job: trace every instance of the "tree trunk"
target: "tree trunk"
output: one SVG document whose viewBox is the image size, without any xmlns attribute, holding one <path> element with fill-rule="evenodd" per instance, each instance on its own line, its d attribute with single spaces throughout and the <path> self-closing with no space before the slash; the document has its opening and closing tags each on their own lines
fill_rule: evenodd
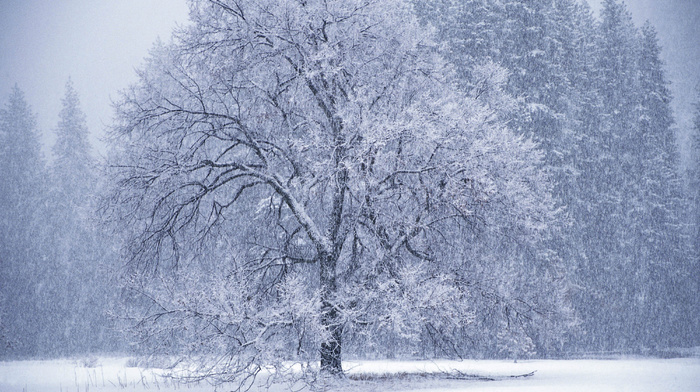
<svg viewBox="0 0 700 392">
<path fill-rule="evenodd" d="M 332 205 L 327 237 L 330 245 L 329 251 L 320 253 L 321 316 L 321 321 L 324 328 L 329 334 L 328 339 L 321 344 L 320 352 L 321 356 L 321 372 L 335 376 L 343 376 L 341 351 L 342 345 L 342 332 L 343 328 L 337 308 L 334 304 L 337 291 L 336 274 L 336 266 L 342 244 L 338 237 L 342 222 L 345 194 L 348 178 L 348 168 L 342 163 L 345 154 L 344 139 L 341 132 L 342 126 L 342 120 L 336 116 L 330 116 L 334 135 L 335 146 L 334 153 L 334 159 L 336 170 L 335 182 L 333 190 Z"/>
<path fill-rule="evenodd" d="M 333 297 L 336 291 L 336 281 L 335 277 L 336 257 L 332 254 L 328 255 L 322 255 L 320 262 L 321 306 L 321 321 L 323 326 L 329 333 L 329 338 L 321 344 L 320 350 L 321 360 L 321 372 L 327 374 L 338 376 L 343 375 L 341 350 L 342 348 L 342 325 L 339 319 L 338 311 L 333 302 Z"/>
<path fill-rule="evenodd" d="M 343 375 L 341 350 L 342 348 L 342 327 L 338 322 L 337 311 L 331 307 L 323 315 L 322 322 L 325 328 L 329 331 L 330 335 L 329 340 L 322 343 L 320 351 L 321 355 L 321 372 L 333 375 Z M 322 307 L 330 307 L 330 304 L 323 302 Z"/>
</svg>

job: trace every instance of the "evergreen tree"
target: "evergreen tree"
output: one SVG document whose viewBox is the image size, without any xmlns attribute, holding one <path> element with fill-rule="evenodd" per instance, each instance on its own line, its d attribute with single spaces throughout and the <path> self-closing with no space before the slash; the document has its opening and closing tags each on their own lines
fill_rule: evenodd
<svg viewBox="0 0 700 392">
<path fill-rule="evenodd" d="M 697 87 L 697 97 L 694 106 L 695 110 L 693 120 L 691 133 L 693 146 L 693 160 L 689 175 L 690 179 L 690 186 L 687 192 L 695 212 L 691 225 L 693 229 L 691 231 L 695 259 L 700 258 L 700 86 Z"/>
<path fill-rule="evenodd" d="M 572 211 L 568 209 L 573 198 L 578 162 L 574 156 L 582 143 L 579 118 L 586 119 L 580 104 L 585 96 L 592 105 L 596 100 L 590 96 L 586 63 L 591 57 L 590 33 L 593 29 L 591 19 L 586 27 L 579 19 L 581 8 L 572 0 L 522 2 L 516 1 L 475 0 L 471 1 L 446 1 L 432 4 L 433 9 L 423 15 L 427 22 L 435 25 L 447 45 L 443 51 L 455 66 L 464 83 L 475 91 L 477 96 L 482 95 L 484 63 L 494 62 L 505 68 L 505 89 L 513 99 L 511 109 L 498 114 L 518 132 L 536 139 L 546 157 L 542 169 L 553 175 L 555 201 L 571 219 Z M 570 231 L 576 227 L 570 224 L 536 251 L 549 250 L 551 256 L 565 260 L 561 276 L 570 276 L 575 253 L 569 239 L 577 237 Z M 530 256 L 521 259 L 520 275 L 524 276 L 538 262 L 531 256 L 537 252 L 526 251 Z M 506 252 L 501 258 L 522 258 L 511 252 Z M 547 345 L 540 339 L 540 352 Z M 562 284 L 562 290 L 567 291 L 567 284 Z"/>
<path fill-rule="evenodd" d="M 688 271 L 691 281 L 695 283 L 695 287 L 690 293 L 697 293 L 700 289 L 700 281 L 695 277 L 700 276 L 700 86 L 695 90 L 697 91 L 696 100 L 694 105 L 695 111 L 692 126 L 693 159 L 689 173 L 688 189 L 686 191 L 690 207 L 694 213 L 689 218 L 689 230 L 691 241 L 692 255 L 688 264 Z M 689 347 L 698 346 L 700 343 L 700 320 L 696 317 L 689 317 L 688 320 L 693 321 Z M 700 299 L 696 296 L 692 296 L 688 302 L 689 306 L 686 314 L 695 315 L 700 313 Z"/>
<path fill-rule="evenodd" d="M 666 347 L 680 344 L 689 337 L 688 322 L 682 315 L 687 305 L 687 292 L 692 289 L 694 279 L 689 275 L 688 264 L 691 260 L 690 246 L 682 220 L 683 211 L 688 210 L 683 197 L 680 175 L 679 153 L 676 141 L 670 104 L 671 98 L 660 57 L 660 50 L 654 28 L 648 22 L 641 28 L 639 58 L 638 62 L 640 97 L 636 110 L 636 129 L 639 134 L 637 150 L 640 171 L 636 173 L 637 186 L 634 191 L 639 201 L 632 214 L 637 228 L 634 249 L 637 268 L 635 272 L 636 328 L 647 333 L 636 332 L 645 339 L 640 343 L 648 347 Z M 674 333 L 666 333 L 670 328 Z"/>
<path fill-rule="evenodd" d="M 687 271 L 687 245 L 679 219 L 682 206 L 678 174 L 678 152 L 675 146 L 669 95 L 655 35 L 650 25 L 638 30 L 624 4 L 616 0 L 605 0 L 599 22 L 595 22 L 588 5 L 570 0 L 540 1 L 444 1 L 416 5 L 427 21 L 435 26 L 446 43 L 444 51 L 469 86 L 479 91 L 480 62 L 484 59 L 501 64 L 509 74 L 506 91 L 516 99 L 516 108 L 503 116 L 518 132 L 536 137 L 545 155 L 546 168 L 554 180 L 554 196 L 570 222 L 547 246 L 566 262 L 566 273 L 574 283 L 571 297 L 582 320 L 581 330 L 572 333 L 572 348 L 590 350 L 638 350 L 666 345 L 683 334 L 660 335 L 664 322 L 683 312 L 673 308 L 687 302 L 681 293 L 693 292 L 682 287 L 687 281 L 678 271 Z M 666 286 L 678 288 L 672 293 L 652 288 L 655 280 L 677 282 Z M 675 299 L 673 304 L 663 301 L 664 297 Z"/>
<path fill-rule="evenodd" d="M 0 302 L 2 326 L 6 341 L 3 345 L 8 349 L 2 353 L 12 356 L 36 355 L 41 349 L 38 344 L 38 333 L 43 323 L 39 301 L 44 294 L 44 288 L 39 284 L 45 273 L 46 251 L 43 247 L 41 226 L 43 217 L 45 194 L 45 168 L 36 127 L 35 116 L 26 102 L 22 91 L 15 85 L 4 108 L 0 112 L 0 170 L 2 177 L 0 184 Z"/>
<path fill-rule="evenodd" d="M 59 122 L 56 130 L 57 138 L 53 149 L 54 159 L 53 170 L 57 188 L 62 194 L 63 207 L 71 208 L 79 206 L 87 206 L 89 197 L 93 192 L 95 175 L 94 171 L 95 163 L 91 157 L 85 116 L 80 107 L 79 97 L 70 78 L 66 84 L 65 96 L 62 101 L 62 108 L 59 114 Z"/>
<path fill-rule="evenodd" d="M 629 293 L 630 285 L 627 267 L 633 266 L 631 233 L 628 229 L 631 223 L 627 216 L 631 185 L 629 174 L 635 170 L 634 163 L 638 161 L 633 153 L 634 149 L 633 111 L 635 106 L 635 54 L 636 32 L 630 15 L 623 5 L 613 0 L 604 2 L 599 25 L 595 36 L 594 71 L 590 84 L 598 93 L 601 104 L 594 115 L 597 120 L 596 126 L 589 128 L 591 141 L 595 142 L 589 156 L 589 166 L 582 168 L 592 175 L 586 201 L 587 214 L 579 217 L 583 222 L 590 222 L 583 234 L 586 259 L 580 259 L 577 277 L 582 288 L 577 299 L 586 334 L 581 336 L 584 347 L 590 350 L 603 351 L 623 349 L 628 346 L 615 336 L 625 335 L 629 328 Z"/>
<path fill-rule="evenodd" d="M 52 170 L 52 187 L 50 193 L 50 215 L 46 225 L 52 230 L 46 239 L 51 243 L 53 268 L 44 285 L 51 291 L 51 306 L 54 311 L 46 313 L 46 324 L 51 327 L 44 328 L 42 336 L 46 343 L 46 353 L 56 355 L 86 353 L 113 347 L 115 334 L 109 327 L 113 324 L 106 315 L 111 298 L 116 294 L 115 285 L 110 283 L 109 252 L 109 241 L 101 236 L 93 217 L 96 182 L 96 165 L 91 156 L 85 116 L 81 109 L 78 95 L 70 79 L 66 87 L 58 122 L 56 143 L 53 147 L 54 159 Z"/>
<path fill-rule="evenodd" d="M 587 333 L 581 340 L 584 346 L 596 350 L 635 351 L 666 347 L 689 336 L 681 330 L 687 325 L 676 318 L 679 307 L 684 307 L 688 279 L 682 277 L 688 255 L 687 241 L 679 219 L 683 206 L 679 177 L 678 154 L 672 125 L 673 121 L 669 104 L 671 100 L 659 55 L 660 51 L 653 28 L 648 24 L 640 31 L 635 28 L 623 3 L 611 0 L 604 3 L 598 30 L 593 80 L 601 105 L 590 116 L 598 122 L 595 126 L 586 128 L 596 150 L 588 152 L 589 164 L 581 168 L 592 174 L 589 190 L 595 190 L 583 205 L 586 209 L 576 220 L 587 227 L 581 231 L 583 257 L 579 259 L 578 278 L 582 289 L 577 300 Z M 666 333 L 670 327 L 675 332 Z"/>
</svg>

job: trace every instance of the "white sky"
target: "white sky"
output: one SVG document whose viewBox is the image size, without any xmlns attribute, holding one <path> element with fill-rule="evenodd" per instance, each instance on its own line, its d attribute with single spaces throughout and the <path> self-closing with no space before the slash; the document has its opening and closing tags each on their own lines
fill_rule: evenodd
<svg viewBox="0 0 700 392">
<path fill-rule="evenodd" d="M 119 91 L 135 80 L 134 68 L 139 66 L 157 37 L 167 41 L 172 28 L 187 21 L 187 6 L 185 0 L 0 0 L 0 102 L 4 103 L 13 85 L 18 84 L 38 117 L 38 126 L 44 137 L 44 149 L 47 154 L 53 141 L 53 130 L 56 126 L 65 84 L 70 75 L 80 96 L 83 110 L 87 114 L 88 126 L 93 136 L 92 143 L 100 153 L 99 140 L 104 129 L 111 121 L 110 97 L 116 97 Z M 626 0 L 636 22 L 640 26 L 647 18 L 657 27 L 675 98 L 674 108 L 678 116 L 680 130 L 689 128 L 695 86 L 700 82 L 700 0 Z M 598 10 L 601 0 L 589 0 L 594 9 Z M 681 137 L 681 146 L 687 146 L 687 140 Z"/>
<path fill-rule="evenodd" d="M 43 135 L 44 150 L 47 154 L 53 141 L 53 131 L 57 123 L 66 81 L 71 78 L 80 97 L 82 109 L 86 114 L 93 145 L 99 152 L 99 140 L 105 127 L 111 120 L 111 97 L 116 99 L 118 91 L 136 80 L 134 69 L 139 66 L 158 36 L 167 42 L 176 23 L 186 23 L 188 10 L 185 0 L 0 0 L 0 102 L 5 103 L 12 86 L 16 84 L 25 92 L 27 100 L 38 117 L 38 126 Z"/>
<path fill-rule="evenodd" d="M 693 104 L 697 98 L 696 88 L 700 88 L 700 0 L 624 0 L 628 7 L 637 26 L 641 26 L 648 19 L 656 29 L 662 50 L 662 58 L 666 64 L 667 77 L 671 83 L 671 88 L 674 98 L 672 104 L 676 117 L 677 122 L 676 126 L 679 130 L 679 141 L 684 161 L 687 165 L 690 152 L 690 144 L 689 131 L 692 125 Z M 598 16 L 601 0 L 588 0 Z"/>
</svg>

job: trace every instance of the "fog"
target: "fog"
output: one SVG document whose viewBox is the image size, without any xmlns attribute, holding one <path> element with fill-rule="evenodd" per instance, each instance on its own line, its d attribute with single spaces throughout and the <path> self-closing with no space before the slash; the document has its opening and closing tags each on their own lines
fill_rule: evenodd
<svg viewBox="0 0 700 392">
<path fill-rule="evenodd" d="M 24 90 L 38 117 L 38 127 L 43 135 L 44 150 L 47 154 L 54 139 L 52 131 L 56 124 L 63 88 L 67 78 L 71 77 L 82 100 L 93 145 L 101 153 L 104 145 L 99 140 L 105 127 L 109 125 L 112 113 L 110 98 L 134 81 L 134 69 L 139 66 L 157 38 L 167 40 L 176 24 L 187 22 L 187 6 L 185 0 L 130 0 L 108 1 L 73 0 L 56 1 L 28 0 L 2 0 L 0 17 L 0 91 L 4 96 L 15 83 Z M 700 2 L 692 0 L 626 0 L 627 4 L 638 27 L 649 19 L 657 29 L 674 97 L 673 106 L 678 121 L 679 137 L 683 159 L 686 163 L 690 152 L 688 135 L 695 89 L 700 80 Z M 588 2 L 597 13 L 600 7 L 600 0 Z"/>
<path fill-rule="evenodd" d="M 43 136 L 44 150 L 47 154 L 54 139 L 53 130 L 56 126 L 65 84 L 70 76 L 81 98 L 93 144 L 99 152 L 103 145 L 99 140 L 103 130 L 110 122 L 112 114 L 111 98 L 135 80 L 135 68 L 140 65 L 157 38 L 167 41 L 175 25 L 187 21 L 187 2 L 179 0 L 129 0 L 107 1 L 74 0 L 56 1 L 31 0 L 3 0 L 0 5 L 0 90 L 4 99 L 15 84 L 23 90 L 38 117 L 38 127 Z"/>
<path fill-rule="evenodd" d="M 662 58 L 667 66 L 667 76 L 670 82 L 674 99 L 672 103 L 677 122 L 679 142 L 684 164 L 688 163 L 690 152 L 690 141 L 688 132 L 691 126 L 693 103 L 697 96 L 696 89 L 700 87 L 700 1 L 694 0 L 625 0 L 637 27 L 649 20 L 658 32 L 659 42 L 662 48 Z M 590 4 L 594 10 L 599 11 L 601 0 L 592 0 Z"/>
</svg>

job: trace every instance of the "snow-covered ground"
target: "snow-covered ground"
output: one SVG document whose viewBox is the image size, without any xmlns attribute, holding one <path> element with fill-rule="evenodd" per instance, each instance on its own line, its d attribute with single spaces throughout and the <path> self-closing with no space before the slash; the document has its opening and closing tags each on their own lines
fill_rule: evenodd
<svg viewBox="0 0 700 392">
<path fill-rule="evenodd" d="M 419 390 L 423 392 L 464 391 L 476 392 L 487 391 L 523 391 L 554 392 L 595 391 L 599 392 L 616 391 L 650 392 L 654 391 L 695 392 L 700 391 L 700 358 L 679 359 L 556 360 L 523 361 L 516 363 L 505 361 L 349 361 L 344 364 L 349 374 L 355 375 L 342 386 L 328 386 L 327 390 L 366 391 L 412 391 Z M 156 371 L 127 366 L 128 358 L 100 358 L 92 361 L 78 360 L 29 361 L 0 362 L 0 392 L 74 392 L 171 391 L 210 392 L 216 390 L 208 384 L 191 385 L 181 384 L 159 377 Z M 450 379 L 410 375 L 450 371 L 458 371 L 454 374 L 485 376 L 496 381 Z M 289 390 L 288 386 L 280 385 L 268 389 L 272 391 Z M 534 372 L 533 376 L 522 378 L 509 377 Z M 219 391 L 232 389 L 218 387 Z M 261 386 L 258 390 L 269 390 Z M 93 367 L 86 367 L 86 362 Z"/>
</svg>

